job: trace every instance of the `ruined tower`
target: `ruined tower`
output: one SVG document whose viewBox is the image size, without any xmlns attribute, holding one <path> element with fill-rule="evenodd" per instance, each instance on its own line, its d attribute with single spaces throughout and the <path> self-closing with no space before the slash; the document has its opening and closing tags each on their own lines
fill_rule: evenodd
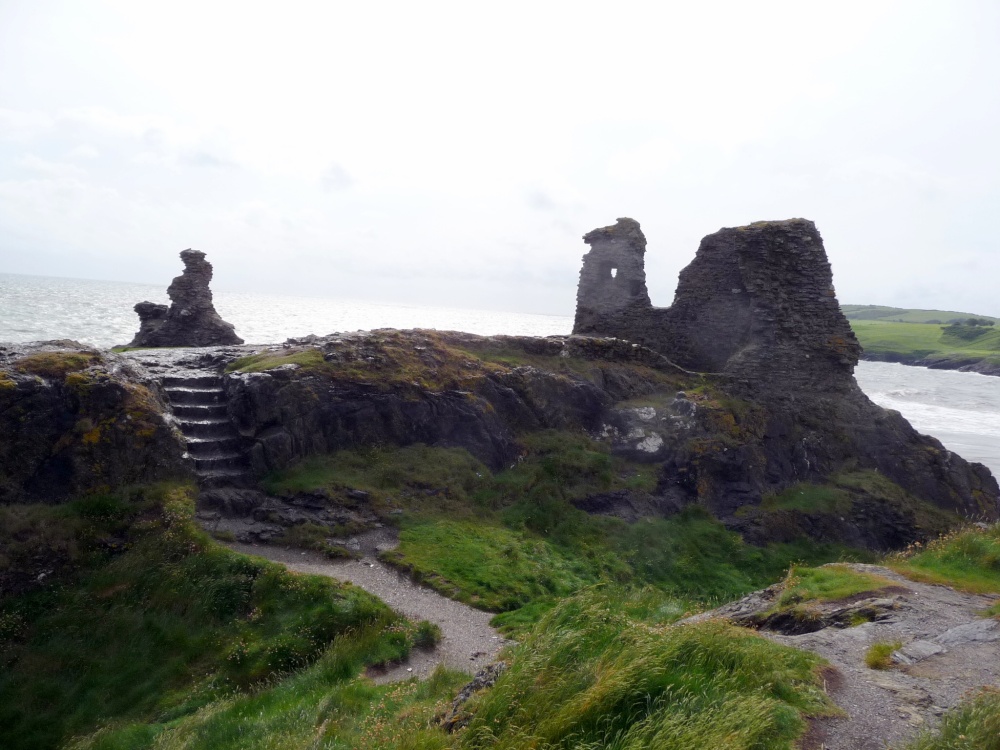
<svg viewBox="0 0 1000 750">
<path fill-rule="evenodd" d="M 574 333 L 611 335 L 629 338 L 651 307 L 645 280 L 644 261 L 646 241 L 638 222 L 630 218 L 618 218 L 616 225 L 595 229 L 582 238 L 592 249 L 584 255 L 578 291 Z"/>
<path fill-rule="evenodd" d="M 693 261 L 681 273 L 673 305 L 667 309 L 652 306 L 647 291 L 644 268 L 646 240 L 637 221 L 625 217 L 612 226 L 596 229 L 583 237 L 592 248 L 583 258 L 573 333 L 617 337 L 652 348 L 684 368 L 700 372 L 725 373 L 779 395 L 803 388 L 829 392 L 853 387 L 853 371 L 861 348 L 838 304 L 832 284 L 832 273 L 820 235 L 813 223 L 803 219 L 758 222 L 743 227 L 723 229 L 704 238 Z"/>
</svg>

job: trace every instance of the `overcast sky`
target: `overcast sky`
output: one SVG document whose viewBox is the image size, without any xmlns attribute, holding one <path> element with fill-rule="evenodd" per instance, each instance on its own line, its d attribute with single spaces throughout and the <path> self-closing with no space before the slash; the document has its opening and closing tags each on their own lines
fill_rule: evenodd
<svg viewBox="0 0 1000 750">
<path fill-rule="evenodd" d="M 971 0 L 830 2 L 434 2 L 198 2 L 0 0 L 0 272 L 166 283 L 181 270 L 177 252 L 188 247 L 204 250 L 215 267 L 215 289 L 308 294 L 572 315 L 584 233 L 626 215 L 639 220 L 648 239 L 647 275 L 654 304 L 670 304 L 680 269 L 692 260 L 702 235 L 757 220 L 805 217 L 815 221 L 824 237 L 841 302 L 953 309 L 1000 316 L 997 214 L 1000 203 L 1000 2 Z"/>
</svg>

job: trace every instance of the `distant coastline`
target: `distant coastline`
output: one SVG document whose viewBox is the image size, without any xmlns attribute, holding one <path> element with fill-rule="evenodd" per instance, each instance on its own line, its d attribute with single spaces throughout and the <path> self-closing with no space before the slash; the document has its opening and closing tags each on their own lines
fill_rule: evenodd
<svg viewBox="0 0 1000 750">
<path fill-rule="evenodd" d="M 862 360 L 891 362 L 934 369 L 958 370 L 996 376 L 1000 376 L 1000 329 L 997 325 L 998 319 L 993 317 L 953 311 L 907 309 L 869 305 L 843 305 L 842 308 L 863 348 Z"/>
<path fill-rule="evenodd" d="M 870 352 L 865 349 L 861 358 L 866 361 L 877 362 L 887 362 L 932 369 L 951 370 L 979 373 L 985 375 L 1000 376 L 1000 363 L 986 359 L 969 359 L 958 357 L 954 355 L 937 355 L 920 358 L 897 352 Z"/>
</svg>

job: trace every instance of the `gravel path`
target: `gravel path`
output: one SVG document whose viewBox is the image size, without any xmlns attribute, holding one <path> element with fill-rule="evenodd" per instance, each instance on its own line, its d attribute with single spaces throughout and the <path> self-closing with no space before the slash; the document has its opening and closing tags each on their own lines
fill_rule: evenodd
<svg viewBox="0 0 1000 750">
<path fill-rule="evenodd" d="M 381 562 L 374 556 L 377 550 L 392 547 L 393 541 L 386 532 L 381 535 L 366 535 L 361 546 L 362 556 L 361 560 L 332 561 L 322 555 L 284 547 L 231 543 L 227 545 L 236 551 L 265 558 L 282 564 L 292 571 L 327 576 L 352 583 L 375 595 L 395 610 L 413 621 L 427 620 L 441 627 L 443 638 L 435 649 L 414 649 L 406 661 L 388 668 L 369 671 L 369 676 L 381 683 L 403 680 L 414 676 L 424 679 L 440 662 L 450 668 L 472 674 L 496 660 L 502 648 L 511 643 L 488 624 L 493 615 L 447 598 L 436 592 L 413 583 L 409 578 Z"/>
<path fill-rule="evenodd" d="M 803 748 L 807 750 L 883 750 L 888 746 L 896 747 L 913 737 L 921 728 L 933 727 L 946 710 L 956 705 L 968 691 L 986 685 L 1000 686 L 1000 621 L 982 618 L 981 612 L 995 602 L 997 598 L 961 593 L 949 587 L 914 582 L 884 567 L 855 564 L 850 567 L 888 578 L 900 587 L 894 587 L 887 619 L 846 628 L 828 627 L 809 634 L 787 635 L 761 631 L 762 635 L 786 645 L 816 653 L 828 660 L 835 671 L 827 676 L 827 691 L 845 713 L 846 717 L 815 720 Z M 886 671 L 869 669 L 864 662 L 865 653 L 873 643 L 901 641 L 904 646 L 893 655 L 897 665 Z M 715 611 L 722 617 L 740 607 L 740 602 Z M 741 602 L 751 602 L 752 595 Z"/>
</svg>

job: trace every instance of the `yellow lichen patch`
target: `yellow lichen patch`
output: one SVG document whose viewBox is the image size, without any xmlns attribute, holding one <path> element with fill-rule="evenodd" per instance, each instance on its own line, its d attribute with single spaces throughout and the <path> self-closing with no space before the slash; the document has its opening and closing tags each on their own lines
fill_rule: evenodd
<svg viewBox="0 0 1000 750">
<path fill-rule="evenodd" d="M 83 352 L 44 352 L 24 356 L 14 364 L 14 368 L 18 371 L 47 378 L 65 377 L 69 373 L 80 371 L 100 362 L 100 357 L 97 353 Z"/>
<path fill-rule="evenodd" d="M 5 375 L 0 375 L 0 391 L 7 390 L 11 390 L 16 389 L 17 385 L 15 381 Z"/>
<path fill-rule="evenodd" d="M 86 433 L 82 436 L 82 442 L 87 445 L 95 445 L 100 441 L 101 435 L 101 429 L 99 425 Z"/>
<path fill-rule="evenodd" d="M 160 406 L 152 391 L 142 385 L 128 384 L 126 388 L 125 408 L 127 421 L 131 434 L 135 437 L 147 440 L 152 439 L 156 434 L 161 423 L 158 417 L 161 410 Z"/>
</svg>

